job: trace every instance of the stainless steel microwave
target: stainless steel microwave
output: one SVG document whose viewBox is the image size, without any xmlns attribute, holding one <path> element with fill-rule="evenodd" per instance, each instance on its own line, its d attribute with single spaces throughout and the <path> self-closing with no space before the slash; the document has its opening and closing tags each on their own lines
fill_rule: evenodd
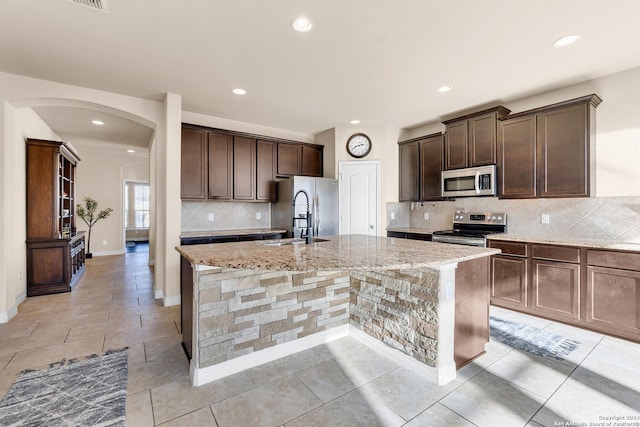
<svg viewBox="0 0 640 427">
<path fill-rule="evenodd" d="M 443 171 L 441 175 L 442 193 L 442 197 L 458 197 L 481 196 L 497 196 L 497 188 L 496 165 L 485 166 Z"/>
</svg>

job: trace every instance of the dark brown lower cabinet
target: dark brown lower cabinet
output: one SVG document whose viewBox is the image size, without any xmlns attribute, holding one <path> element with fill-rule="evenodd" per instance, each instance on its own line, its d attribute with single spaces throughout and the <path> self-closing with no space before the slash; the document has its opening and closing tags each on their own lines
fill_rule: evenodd
<svg viewBox="0 0 640 427">
<path fill-rule="evenodd" d="M 528 306 L 529 280 L 528 276 L 527 244 L 518 242 L 492 241 L 489 246 L 493 248 L 498 248 L 502 250 L 502 255 L 491 256 L 491 278 L 490 282 L 491 298 L 492 304 L 509 308 L 519 309 Z"/>
<path fill-rule="evenodd" d="M 27 241 L 27 297 L 71 291 L 85 272 L 85 254 L 84 231 L 69 239 L 43 239 Z"/>
<path fill-rule="evenodd" d="M 503 249 L 503 254 L 492 256 L 491 269 L 491 304 L 512 309 L 612 335 L 640 342 L 640 253 L 634 252 L 595 249 L 573 246 L 503 241 L 490 241 L 489 246 Z M 532 283 L 527 294 L 526 283 Z"/>
<path fill-rule="evenodd" d="M 580 316 L 580 265 L 568 263 L 533 259 L 532 264 L 532 272 L 533 276 L 532 285 L 533 290 L 532 307 L 537 312 L 559 319 L 578 320 Z"/>
</svg>

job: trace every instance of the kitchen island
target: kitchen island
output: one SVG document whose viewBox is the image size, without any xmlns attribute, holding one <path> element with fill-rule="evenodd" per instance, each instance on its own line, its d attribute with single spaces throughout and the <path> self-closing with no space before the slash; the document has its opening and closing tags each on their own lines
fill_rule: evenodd
<svg viewBox="0 0 640 427">
<path fill-rule="evenodd" d="M 488 318 L 489 294 L 489 256 L 500 250 L 374 236 L 347 235 L 333 237 L 307 245 L 292 239 L 273 241 L 229 243 L 212 245 L 181 246 L 176 248 L 182 256 L 183 343 L 191 359 L 191 377 L 194 385 L 200 385 L 251 367 L 348 335 L 433 373 L 440 384 L 454 380 L 456 369 L 484 352 L 484 346 L 489 339 Z"/>
</svg>

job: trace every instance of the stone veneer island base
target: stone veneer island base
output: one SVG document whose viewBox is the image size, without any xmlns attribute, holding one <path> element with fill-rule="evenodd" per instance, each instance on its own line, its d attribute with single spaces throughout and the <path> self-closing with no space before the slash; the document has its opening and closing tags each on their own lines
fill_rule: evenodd
<svg viewBox="0 0 640 427">
<path fill-rule="evenodd" d="M 455 370 L 483 353 L 489 337 L 489 256 L 500 250 L 374 236 L 346 235 L 307 245 L 293 240 L 185 246 L 176 248 L 182 256 L 182 331 L 185 350 L 191 359 L 191 377 L 193 385 L 200 385 L 344 336 L 350 335 L 402 362 L 431 372 L 440 385 L 455 379 Z"/>
</svg>

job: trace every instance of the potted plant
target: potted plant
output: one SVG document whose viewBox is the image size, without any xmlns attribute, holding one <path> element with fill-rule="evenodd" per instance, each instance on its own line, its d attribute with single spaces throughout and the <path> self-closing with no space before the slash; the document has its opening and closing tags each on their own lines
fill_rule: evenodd
<svg viewBox="0 0 640 427">
<path fill-rule="evenodd" d="M 88 233 L 86 258 L 92 258 L 92 254 L 90 250 L 91 235 L 92 227 L 101 219 L 107 218 L 114 209 L 109 208 L 99 211 L 96 215 L 96 211 L 99 203 L 90 197 L 84 197 L 84 206 L 80 204 L 76 205 L 76 214 L 86 223 L 89 228 Z"/>
</svg>

